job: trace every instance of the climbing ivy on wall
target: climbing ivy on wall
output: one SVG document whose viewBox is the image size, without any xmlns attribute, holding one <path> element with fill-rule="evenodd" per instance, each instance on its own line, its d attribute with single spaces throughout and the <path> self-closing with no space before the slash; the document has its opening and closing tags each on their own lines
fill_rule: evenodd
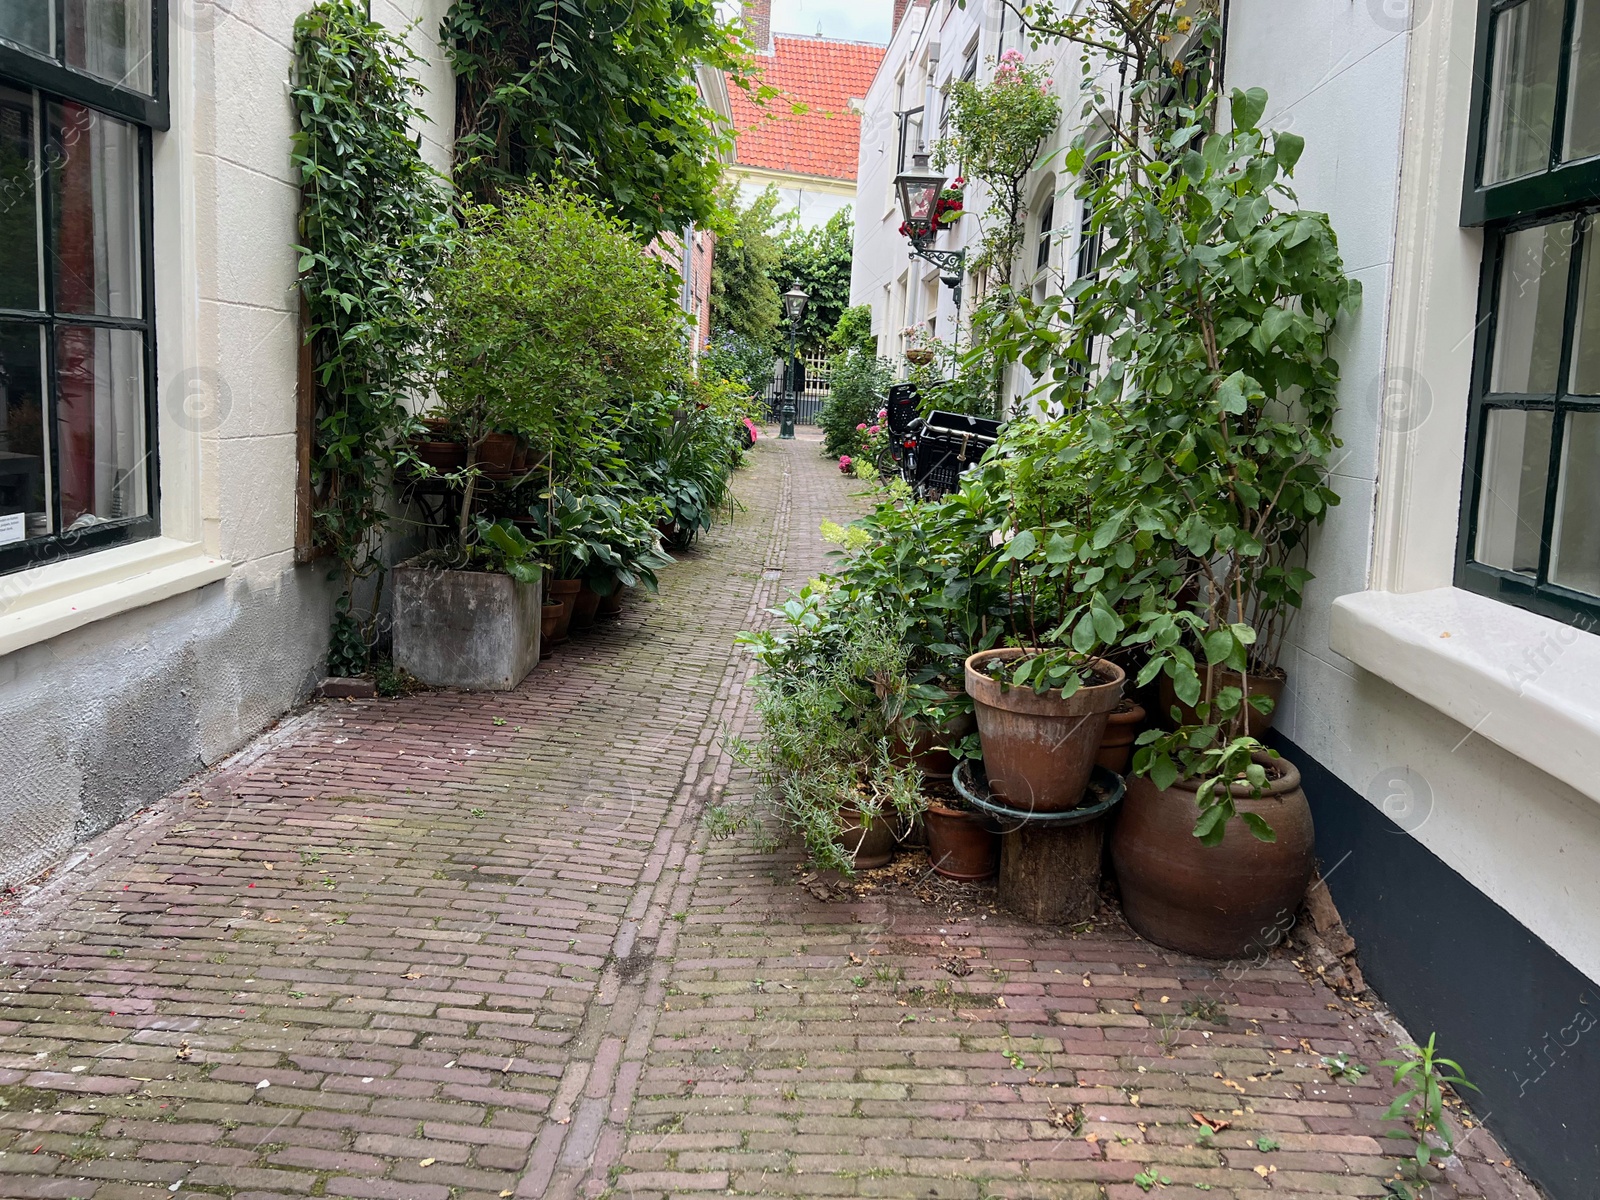
<svg viewBox="0 0 1600 1200">
<path fill-rule="evenodd" d="M 699 97 L 693 72 L 696 64 L 732 74 L 733 85 L 760 92 L 745 75 L 745 52 L 734 28 L 719 20 L 714 0 L 454 0 L 440 30 L 457 78 L 457 184 L 480 202 L 496 203 L 502 191 L 527 183 L 571 179 L 647 235 L 712 221 L 722 152 L 731 145 L 729 129 Z"/>
<path fill-rule="evenodd" d="M 315 421 L 310 480 L 315 541 L 335 558 L 343 585 L 334 620 L 328 666 L 332 674 L 355 674 L 366 670 L 369 618 L 351 612 L 355 582 L 381 571 L 380 538 L 397 447 L 410 422 L 406 400 L 423 393 L 427 378 L 427 327 L 422 306 L 423 286 L 451 229 L 445 180 L 423 162 L 415 129 L 425 118 L 415 101 L 421 86 L 408 74 L 417 56 L 352 0 L 322 0 L 297 19 L 291 92 L 298 119 L 291 152 L 301 180 L 299 272 L 315 381 Z"/>
</svg>

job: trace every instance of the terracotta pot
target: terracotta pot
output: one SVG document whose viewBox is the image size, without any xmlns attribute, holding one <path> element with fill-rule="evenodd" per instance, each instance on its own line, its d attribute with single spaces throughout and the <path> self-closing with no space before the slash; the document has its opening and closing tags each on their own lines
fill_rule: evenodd
<svg viewBox="0 0 1600 1200">
<path fill-rule="evenodd" d="M 573 601 L 572 628 L 578 630 L 589 629 L 594 623 L 601 596 L 584 581 Z"/>
<path fill-rule="evenodd" d="M 467 457 L 467 446 L 457 442 L 414 439 L 411 444 L 412 449 L 420 460 L 437 471 L 451 471 L 458 470 L 465 466 Z"/>
<path fill-rule="evenodd" d="M 948 878 L 967 881 L 986 879 L 994 875 L 999 867 L 1001 843 L 999 835 L 982 814 L 947 807 L 931 800 L 923 814 L 930 858 L 934 871 Z"/>
<path fill-rule="evenodd" d="M 966 690 L 975 700 L 977 722 L 991 793 L 1006 806 L 1020 811 L 1053 812 L 1074 808 L 1082 801 L 1110 713 L 1119 703 L 1125 675 L 1119 667 L 1103 659 L 1090 660 L 1100 682 L 1090 683 L 1064 699 L 1059 690 L 1040 695 L 1028 687 L 1004 687 L 982 668 L 993 660 L 1009 661 L 1034 651 L 1018 648 L 978 652 L 965 661 Z"/>
<path fill-rule="evenodd" d="M 426 429 L 437 436 L 437 440 L 446 440 L 450 430 L 450 422 L 448 418 L 440 417 L 425 417 L 419 418 L 419 423 Z"/>
<path fill-rule="evenodd" d="M 1207 848 L 1191 833 L 1199 814 L 1196 780 L 1181 780 L 1162 792 L 1144 777 L 1131 778 L 1111 840 L 1111 853 L 1127 920 L 1142 936 L 1164 947 L 1208 958 L 1237 958 L 1259 954 L 1280 941 L 1302 904 L 1315 864 L 1313 823 L 1298 771 L 1291 763 L 1262 754 L 1257 759 L 1281 772 L 1260 797 L 1251 797 L 1246 784 L 1233 785 L 1234 802 L 1239 813 L 1254 813 L 1266 820 L 1277 837 L 1274 842 L 1260 842 L 1240 819 L 1229 821 L 1221 844 Z"/>
<path fill-rule="evenodd" d="M 541 612 L 541 658 L 551 657 L 555 643 L 565 634 L 561 630 L 567 611 L 564 601 L 543 604 Z"/>
<path fill-rule="evenodd" d="M 517 435 L 506 433 L 491 433 L 484 436 L 478 445 L 478 456 L 477 465 L 487 472 L 510 472 L 517 447 Z"/>
<path fill-rule="evenodd" d="M 528 447 L 519 441 L 514 452 L 512 462 L 512 470 L 519 473 L 528 470 L 529 456 L 530 452 Z"/>
<path fill-rule="evenodd" d="M 1272 728 L 1286 684 L 1286 675 L 1280 668 L 1273 668 L 1271 673 L 1250 676 L 1250 696 L 1268 696 L 1273 702 L 1273 710 L 1265 715 L 1252 707 L 1248 711 L 1246 723 L 1249 736 L 1259 737 Z M 1164 674 L 1160 677 L 1159 690 L 1161 701 L 1161 723 L 1165 725 L 1171 721 L 1171 708 L 1178 707 L 1184 724 L 1197 723 L 1198 719 L 1193 709 L 1177 700 L 1170 677 Z M 1243 685 L 1239 673 L 1230 669 L 1219 668 L 1212 675 L 1212 687 L 1208 692 L 1205 688 L 1205 670 L 1199 667 L 1202 684 L 1202 696 L 1208 698 L 1220 690 L 1229 687 L 1239 688 Z"/>
<path fill-rule="evenodd" d="M 612 617 L 620 613 L 622 606 L 624 589 L 619 585 L 610 594 L 600 598 L 597 608 L 597 616 Z"/>
<path fill-rule="evenodd" d="M 868 825 L 863 825 L 860 810 L 847 806 L 840 811 L 843 827 L 840 837 L 840 845 L 853 856 L 853 863 L 856 870 L 873 869 L 887 864 L 893 856 L 896 840 L 894 828 L 886 814 L 881 814 Z"/>
<path fill-rule="evenodd" d="M 562 602 L 563 606 L 563 613 L 557 629 L 556 643 L 565 641 L 569 633 L 575 602 L 582 585 L 580 580 L 547 580 L 547 588 L 551 599 Z"/>
<path fill-rule="evenodd" d="M 960 741 L 976 728 L 975 717 L 971 714 L 962 714 L 936 728 L 918 725 L 909 743 L 897 733 L 891 737 L 891 757 L 897 766 L 914 766 L 926 777 L 948 780 L 956 764 L 955 756 L 947 749 L 950 745 Z"/>
<path fill-rule="evenodd" d="M 1146 713 L 1143 707 L 1132 701 L 1125 701 L 1108 716 L 1106 729 L 1096 756 L 1097 764 L 1119 775 L 1126 775 L 1130 766 L 1137 736 L 1143 731 Z"/>
</svg>

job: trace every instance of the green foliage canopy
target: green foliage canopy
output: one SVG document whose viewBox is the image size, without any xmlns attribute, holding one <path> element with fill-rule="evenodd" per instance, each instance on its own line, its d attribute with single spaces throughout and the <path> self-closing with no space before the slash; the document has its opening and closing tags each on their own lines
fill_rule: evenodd
<svg viewBox="0 0 1600 1200">
<path fill-rule="evenodd" d="M 718 238 L 712 267 L 711 314 L 714 329 L 731 331 L 746 342 L 771 351 L 778 343 L 782 312 L 779 286 L 776 281 L 784 254 L 781 238 L 785 221 L 776 214 L 780 198 L 775 187 L 769 187 L 747 204 L 741 204 L 736 186 L 729 185 L 719 194 L 724 232 Z"/>
<path fill-rule="evenodd" d="M 699 97 L 693 74 L 696 64 L 731 73 L 735 86 L 751 87 L 744 74 L 745 51 L 734 30 L 719 18 L 714 0 L 453 0 L 440 32 L 457 76 L 457 182 L 479 202 L 494 202 L 529 181 L 575 180 L 584 191 L 599 198 L 646 236 L 712 220 L 723 151 L 730 143 L 730 130 Z"/>
<path fill-rule="evenodd" d="M 809 349 L 826 343 L 849 304 L 850 282 L 853 251 L 853 227 L 851 209 L 847 206 L 836 213 L 822 226 L 807 230 L 795 229 L 783 240 L 781 261 L 774 280 L 780 291 L 786 291 L 796 281 L 810 297 L 798 331 L 798 344 Z"/>
</svg>

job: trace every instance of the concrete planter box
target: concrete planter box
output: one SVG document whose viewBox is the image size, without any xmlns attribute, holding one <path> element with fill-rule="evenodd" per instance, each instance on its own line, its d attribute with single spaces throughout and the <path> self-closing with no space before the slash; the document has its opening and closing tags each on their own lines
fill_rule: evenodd
<svg viewBox="0 0 1600 1200">
<path fill-rule="evenodd" d="M 542 583 L 522 584 L 503 574 L 452 570 L 418 565 L 414 559 L 393 570 L 393 654 L 396 665 L 425 684 L 476 690 L 506 691 L 515 688 L 539 660 L 542 593 Z"/>
</svg>

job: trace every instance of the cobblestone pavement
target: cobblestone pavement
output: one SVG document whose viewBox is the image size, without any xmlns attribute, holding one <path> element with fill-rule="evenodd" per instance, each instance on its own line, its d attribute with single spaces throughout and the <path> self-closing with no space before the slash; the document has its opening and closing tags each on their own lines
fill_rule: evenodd
<svg viewBox="0 0 1600 1200">
<path fill-rule="evenodd" d="M 724 730 L 744 727 L 748 665 L 730 638 L 825 562 L 818 520 L 849 517 L 860 503 L 812 442 L 762 442 L 738 488 L 744 507 L 664 575 L 662 597 L 562 649 L 511 695 L 427 693 L 397 701 L 323 703 L 288 721 L 244 755 L 93 844 L 53 878 L 13 899 L 0 938 L 0 1197 L 343 1197 L 403 1200 L 690 1195 L 1138 1197 L 1142 1181 L 1167 1196 L 1379 1196 L 1392 1169 L 1379 1116 L 1389 1095 L 1375 1066 L 1391 1045 L 1373 1016 L 1346 1005 L 1283 958 L 1225 968 L 1167 954 L 1133 937 L 1110 911 L 1078 932 L 1026 927 L 994 909 L 981 889 L 917 889 L 885 880 L 822 901 L 796 881 L 794 851 L 707 836 L 704 807 L 742 789 L 721 747 Z M 1481 1129 L 1438 1197 L 1532 1195 Z M 1375 1070 L 1352 1086 L 1331 1083 L 1318 1056 L 1343 1050 Z M 1202 1139 L 1194 1112 L 1227 1126 Z"/>
</svg>

